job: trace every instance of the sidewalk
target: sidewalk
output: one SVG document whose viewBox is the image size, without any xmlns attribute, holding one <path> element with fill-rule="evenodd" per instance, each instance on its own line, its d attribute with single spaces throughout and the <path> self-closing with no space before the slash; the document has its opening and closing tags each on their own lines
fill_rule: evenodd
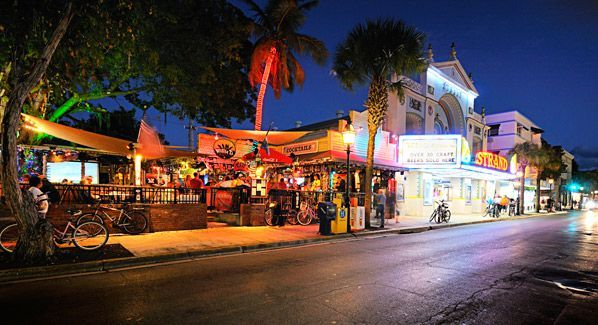
<svg viewBox="0 0 598 325">
<path fill-rule="evenodd" d="M 359 231 L 354 233 L 330 236 L 322 236 L 318 234 L 318 224 L 277 227 L 217 227 L 205 229 L 163 232 L 132 235 L 114 234 L 110 236 L 109 244 L 119 244 L 134 256 L 129 257 L 68 264 L 33 267 L 22 269 L 14 269 L 0 270 L 0 282 L 27 279 L 36 277 L 111 270 L 120 268 L 217 255 L 236 253 L 281 247 L 289 247 L 333 240 L 349 240 L 364 236 L 375 235 L 420 232 L 431 230 L 470 224 L 518 219 L 562 213 L 566 212 L 557 213 L 527 214 L 521 217 L 503 217 L 495 219 L 473 215 L 458 215 L 452 216 L 448 224 L 429 223 L 427 217 L 403 216 L 398 217 L 398 223 L 393 220 L 386 220 L 384 229 L 378 229 L 378 219 L 372 218 L 372 229 Z"/>
</svg>

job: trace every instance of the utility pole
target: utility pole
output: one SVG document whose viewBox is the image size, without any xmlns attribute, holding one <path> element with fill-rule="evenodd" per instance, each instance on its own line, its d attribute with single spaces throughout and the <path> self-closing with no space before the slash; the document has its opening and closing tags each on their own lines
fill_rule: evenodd
<svg viewBox="0 0 598 325">
<path fill-rule="evenodd" d="M 193 119 L 191 118 L 189 118 L 189 123 L 185 127 L 188 131 L 188 147 L 190 151 L 195 151 L 195 144 L 194 137 L 195 133 L 194 131 L 199 127 L 193 124 Z"/>
</svg>

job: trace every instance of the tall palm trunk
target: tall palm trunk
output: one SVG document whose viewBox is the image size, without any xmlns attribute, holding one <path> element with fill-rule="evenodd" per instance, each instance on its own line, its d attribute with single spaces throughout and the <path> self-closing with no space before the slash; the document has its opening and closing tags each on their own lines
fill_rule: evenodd
<svg viewBox="0 0 598 325">
<path fill-rule="evenodd" d="M 368 136 L 368 142 L 366 162 L 365 178 L 364 182 L 365 186 L 365 203 L 365 227 L 370 228 L 371 224 L 370 219 L 371 213 L 372 197 L 373 191 L 372 187 L 373 169 L 375 144 L 375 140 L 376 132 L 370 132 Z"/>
<path fill-rule="evenodd" d="M 562 183 L 560 175 L 558 176 L 554 185 L 555 199 L 554 198 L 555 206 L 555 210 L 556 208 L 556 207 L 560 206 L 561 202 L 561 185 Z"/>
<path fill-rule="evenodd" d="M 365 205 L 366 215 L 365 224 L 366 228 L 370 228 L 370 222 L 372 199 L 372 183 L 375 147 L 375 139 L 378 129 L 385 117 L 388 109 L 388 89 L 386 80 L 381 76 L 373 78 L 369 88 L 368 95 L 365 106 L 368 110 L 368 133 L 369 131 L 366 162 L 365 189 Z"/>
<path fill-rule="evenodd" d="M 525 212 L 525 204 L 524 200 L 525 192 L 525 172 L 526 166 L 524 165 L 522 169 L 523 170 L 523 174 L 520 178 L 519 200 L 519 212 L 522 216 Z"/>
<path fill-rule="evenodd" d="M 31 196 L 27 194 L 23 195 L 18 183 L 17 170 L 17 141 L 16 136 L 22 107 L 27 97 L 45 73 L 55 51 L 59 43 L 64 35 L 73 15 L 72 4 L 69 3 L 66 11 L 48 43 L 28 75 L 24 76 L 16 75 L 21 79 L 11 91 L 8 100 L 5 113 L 2 119 L 2 140 L 0 166 L 0 176 L 5 197 L 8 204 L 17 222 L 20 231 L 16 249 L 13 257 L 17 261 L 24 264 L 28 264 L 46 260 L 52 255 L 54 247 L 52 241 L 53 228 L 49 222 L 38 217 L 35 205 Z M 15 71 L 21 70 L 15 66 Z"/>
<path fill-rule="evenodd" d="M 263 101 L 267 87 L 269 77 L 272 63 L 276 55 L 277 51 L 275 47 L 270 47 L 270 53 L 267 58 L 266 61 L 258 95 L 256 107 L 255 130 L 261 130 L 262 120 Z"/>
<path fill-rule="evenodd" d="M 541 181 L 541 176 L 540 176 L 542 171 L 540 170 L 537 171 L 538 175 L 536 179 L 536 185 L 535 198 L 536 212 L 539 213 L 540 211 L 540 197 L 541 191 L 540 187 Z"/>
</svg>

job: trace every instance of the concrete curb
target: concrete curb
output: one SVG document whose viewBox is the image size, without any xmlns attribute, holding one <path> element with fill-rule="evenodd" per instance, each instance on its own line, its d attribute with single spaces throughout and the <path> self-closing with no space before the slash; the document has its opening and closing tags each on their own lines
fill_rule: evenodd
<svg viewBox="0 0 598 325">
<path fill-rule="evenodd" d="M 40 278 L 63 276 L 71 274 L 103 272 L 125 268 L 134 267 L 178 261 L 225 255 L 229 255 L 307 245 L 317 243 L 341 241 L 371 236 L 419 233 L 431 230 L 448 228 L 492 222 L 516 220 L 567 213 L 568 212 L 557 212 L 553 213 L 526 215 L 512 218 L 480 220 L 453 224 L 435 224 L 427 226 L 423 226 L 393 229 L 376 229 L 357 232 L 350 234 L 344 234 L 333 236 L 325 236 L 313 238 L 288 241 L 237 246 L 231 246 L 205 250 L 195 250 L 151 256 L 137 257 L 132 257 L 67 264 L 0 270 L 0 283 L 28 280 Z"/>
</svg>

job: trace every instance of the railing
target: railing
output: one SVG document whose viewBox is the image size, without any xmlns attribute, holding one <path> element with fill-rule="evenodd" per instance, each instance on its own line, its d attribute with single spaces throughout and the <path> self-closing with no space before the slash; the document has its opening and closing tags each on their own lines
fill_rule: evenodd
<svg viewBox="0 0 598 325">
<path fill-rule="evenodd" d="M 244 187 L 225 188 L 223 187 L 208 187 L 209 194 L 207 203 L 208 207 L 215 209 L 219 211 L 230 212 L 239 212 L 241 204 L 249 203 L 250 192 L 250 188 Z"/>
<path fill-rule="evenodd" d="M 346 192 L 326 191 L 308 191 L 286 190 L 277 190 L 268 196 L 272 200 L 280 201 L 281 204 L 289 202 L 292 209 L 298 209 L 302 201 L 303 202 L 311 202 L 315 204 L 319 202 L 331 201 L 336 197 L 343 197 Z M 365 193 L 359 192 L 350 193 L 352 205 L 363 206 L 365 201 Z"/>
<path fill-rule="evenodd" d="M 190 203 L 206 203 L 206 189 L 192 189 L 170 188 L 140 186 L 106 185 L 54 184 L 54 186 L 60 194 L 60 204 L 89 204 L 99 200 L 108 201 L 118 203 L 124 203 L 167 204 Z"/>
</svg>

